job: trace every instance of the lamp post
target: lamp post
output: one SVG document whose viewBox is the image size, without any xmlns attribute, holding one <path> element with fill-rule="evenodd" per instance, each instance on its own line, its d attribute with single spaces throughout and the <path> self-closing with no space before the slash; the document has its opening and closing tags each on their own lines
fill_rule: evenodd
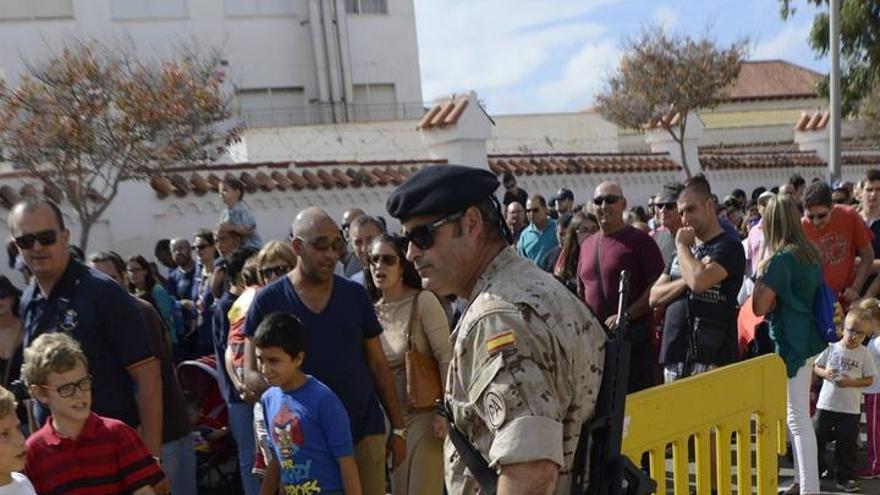
<svg viewBox="0 0 880 495">
<path fill-rule="evenodd" d="M 830 34 L 829 46 L 830 58 L 830 73 L 829 78 L 830 100 L 830 134 L 829 175 L 832 182 L 841 178 L 841 113 L 840 88 L 840 0 L 829 0 Z"/>
</svg>

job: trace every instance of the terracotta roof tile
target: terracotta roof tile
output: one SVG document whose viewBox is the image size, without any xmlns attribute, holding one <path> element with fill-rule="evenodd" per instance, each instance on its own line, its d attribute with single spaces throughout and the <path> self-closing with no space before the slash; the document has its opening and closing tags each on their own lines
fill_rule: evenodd
<svg viewBox="0 0 880 495">
<path fill-rule="evenodd" d="M 429 109 L 428 109 L 416 127 L 421 130 L 446 127 L 457 123 L 459 119 L 466 109 L 469 103 L 469 99 L 468 95 L 460 95 L 437 103 Z"/>
<path fill-rule="evenodd" d="M 270 176 L 275 183 L 276 188 L 281 191 L 284 191 L 292 187 L 291 182 L 285 174 L 279 170 L 272 171 Z"/>
<path fill-rule="evenodd" d="M 875 166 L 880 165 L 880 153 L 863 153 L 847 153 L 842 155 L 842 165 L 873 165 Z"/>
<path fill-rule="evenodd" d="M 157 194 L 160 199 L 162 199 L 172 194 L 175 190 L 174 186 L 168 178 L 161 176 L 152 176 L 150 179 L 150 185 Z"/>
<path fill-rule="evenodd" d="M 211 190 L 215 192 L 219 190 L 219 185 L 222 180 L 220 177 L 213 173 L 209 173 L 207 180 L 211 187 Z"/>
<path fill-rule="evenodd" d="M 767 153 L 745 152 L 709 153 L 700 153 L 699 160 L 704 170 L 756 169 L 804 167 L 820 167 L 825 166 L 825 162 L 814 152 L 775 152 Z"/>
<path fill-rule="evenodd" d="M 287 177 L 290 181 L 292 186 L 295 190 L 301 190 L 309 187 L 309 183 L 299 174 L 291 170 L 287 172 Z"/>
<path fill-rule="evenodd" d="M 176 195 L 181 197 L 186 195 L 189 192 L 190 188 L 188 181 L 180 174 L 175 173 L 168 177 L 175 189 L 174 192 Z"/>
<path fill-rule="evenodd" d="M 261 190 L 267 192 L 271 191 L 276 188 L 276 183 L 269 175 L 264 172 L 257 172 L 255 176 L 255 181 L 258 185 Z"/>
<path fill-rule="evenodd" d="M 193 172 L 193 173 L 190 179 L 190 183 L 192 187 L 192 190 L 196 195 L 201 196 L 207 194 L 207 193 L 217 191 L 212 188 L 210 183 L 203 176 L 197 172 Z"/>
<path fill-rule="evenodd" d="M 811 98 L 816 97 L 815 87 L 823 75 L 816 72 L 782 60 L 771 60 L 767 61 L 751 61 L 743 62 L 738 77 L 726 90 L 726 101 L 778 99 L 791 98 Z"/>
<path fill-rule="evenodd" d="M 358 185 L 355 185 L 353 179 L 344 172 L 336 168 L 334 168 L 331 173 L 333 177 L 342 188 L 350 186 L 354 187 L 358 187 Z"/>
<path fill-rule="evenodd" d="M 306 180 L 308 188 L 313 189 L 317 189 L 318 187 L 325 186 L 328 190 L 333 186 L 325 185 L 315 173 L 309 170 L 302 171 L 302 177 Z"/>
<path fill-rule="evenodd" d="M 509 171 L 517 175 L 556 175 L 560 174 L 627 173 L 671 171 L 679 170 L 680 166 L 671 160 L 666 153 L 560 153 L 556 154 L 512 155 L 489 155 L 489 166 L 492 171 L 499 175 Z"/>
</svg>

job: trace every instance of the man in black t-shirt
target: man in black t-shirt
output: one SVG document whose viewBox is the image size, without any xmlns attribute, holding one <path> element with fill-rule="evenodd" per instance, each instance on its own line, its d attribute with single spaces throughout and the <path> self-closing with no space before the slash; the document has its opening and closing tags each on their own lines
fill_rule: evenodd
<svg viewBox="0 0 880 495">
<path fill-rule="evenodd" d="M 664 371 L 664 381 L 668 382 L 733 362 L 737 357 L 736 334 L 737 298 L 744 277 L 745 257 L 742 244 L 724 232 L 717 218 L 708 182 L 701 174 L 687 181 L 677 203 L 684 225 L 676 234 L 676 254 L 668 263 L 665 271 L 652 288 L 650 302 L 653 307 L 667 307 L 661 347 L 660 362 Z M 697 239 L 702 243 L 694 246 Z"/>
</svg>

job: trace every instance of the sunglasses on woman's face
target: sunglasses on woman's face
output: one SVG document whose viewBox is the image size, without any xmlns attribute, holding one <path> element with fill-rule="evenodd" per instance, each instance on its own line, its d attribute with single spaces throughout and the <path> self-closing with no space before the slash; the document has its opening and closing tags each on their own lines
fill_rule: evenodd
<svg viewBox="0 0 880 495">
<path fill-rule="evenodd" d="M 395 266 L 399 260 L 398 256 L 389 254 L 376 254 L 370 256 L 369 260 L 371 265 L 374 266 L 382 265 L 389 266 Z"/>
</svg>

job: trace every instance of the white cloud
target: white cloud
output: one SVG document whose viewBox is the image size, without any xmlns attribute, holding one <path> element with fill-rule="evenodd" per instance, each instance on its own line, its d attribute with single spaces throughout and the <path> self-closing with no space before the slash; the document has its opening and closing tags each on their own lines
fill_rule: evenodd
<svg viewBox="0 0 880 495">
<path fill-rule="evenodd" d="M 676 8 L 666 5 L 661 5 L 656 8 L 652 17 L 653 22 L 668 29 L 674 28 L 677 23 L 679 16 L 679 12 Z"/>
<path fill-rule="evenodd" d="M 604 80 L 618 65 L 620 56 L 620 48 L 615 40 L 603 40 L 597 42 L 587 43 L 567 62 L 559 78 L 542 84 L 538 87 L 536 104 L 545 111 L 571 111 L 585 108 L 592 105 L 596 93 L 600 88 Z"/>
<path fill-rule="evenodd" d="M 530 85 L 538 84 L 552 74 L 560 73 L 560 81 L 565 79 L 572 61 L 558 60 L 561 53 L 569 54 L 580 47 L 597 45 L 608 30 L 601 23 L 586 20 L 587 14 L 598 6 L 618 0 L 519 0 L 515 2 L 504 0 L 459 1 L 455 0 L 416 0 L 416 15 L 424 97 L 428 100 L 454 91 L 476 89 L 480 97 L 489 100 L 490 112 L 501 113 L 524 110 L 524 100 L 516 101 L 521 96 L 528 100 Z"/>
<path fill-rule="evenodd" d="M 751 58 L 756 60 L 775 59 L 781 59 L 792 60 L 810 52 L 810 48 L 808 42 L 808 38 L 811 27 L 810 22 L 807 21 L 800 24 L 788 23 L 773 37 L 765 41 L 759 41 L 756 46 Z"/>
</svg>

